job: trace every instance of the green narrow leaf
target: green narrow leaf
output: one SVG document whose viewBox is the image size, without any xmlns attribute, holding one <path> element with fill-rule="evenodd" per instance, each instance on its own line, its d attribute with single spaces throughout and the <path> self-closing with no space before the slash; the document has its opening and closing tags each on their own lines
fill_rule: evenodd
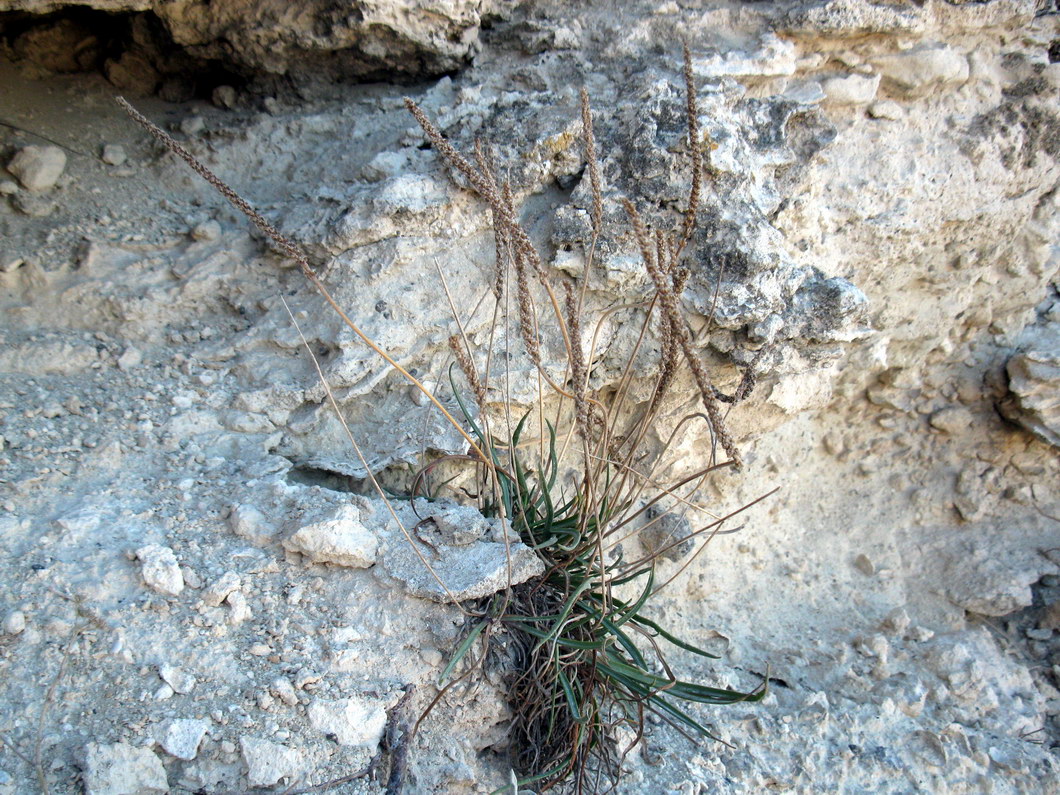
<svg viewBox="0 0 1060 795">
<path fill-rule="evenodd" d="M 455 651 L 453 656 L 440 676 L 439 681 L 439 685 L 443 684 L 455 668 L 466 655 L 475 641 L 489 623 L 488 620 L 483 620 L 473 628 L 459 645 Z"/>
</svg>

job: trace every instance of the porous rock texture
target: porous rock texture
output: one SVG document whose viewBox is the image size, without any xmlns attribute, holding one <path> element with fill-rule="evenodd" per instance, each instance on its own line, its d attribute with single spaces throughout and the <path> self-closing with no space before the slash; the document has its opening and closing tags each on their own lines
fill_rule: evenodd
<svg viewBox="0 0 1060 795">
<path fill-rule="evenodd" d="M 479 136 L 491 144 L 552 273 L 589 279 L 587 314 L 637 301 L 649 284 L 617 198 L 627 195 L 652 222 L 674 217 L 690 190 L 679 42 L 688 40 L 699 94 L 706 178 L 685 303 L 696 349 L 727 391 L 765 343 L 758 389 L 728 416 L 748 466 L 710 481 L 702 493 L 725 512 L 779 485 L 782 490 L 742 515 L 740 532 L 717 537 L 656 600 L 655 615 L 722 657 L 710 666 L 676 653 L 669 659 L 686 677 L 749 689 L 769 671 L 771 692 L 761 704 L 695 711 L 726 744 L 691 745 L 660 724 L 629 757 L 621 792 L 1055 792 L 1060 785 L 1060 462 L 1056 445 L 1060 16 L 1033 0 L 562 3 L 501 4 L 474 41 L 484 3 L 351 3 L 406 26 L 361 40 L 351 24 L 318 25 L 324 4 L 284 4 L 290 25 L 244 13 L 245 3 L 162 3 L 156 11 L 185 47 L 244 69 L 281 70 L 306 47 L 317 57 L 405 72 L 409 41 L 434 54 L 414 56 L 461 72 L 410 88 L 383 83 L 224 91 L 223 102 L 143 100 L 139 106 L 307 249 L 337 299 L 357 322 L 455 411 L 446 341 L 455 330 L 442 278 L 481 363 L 489 343 L 489 319 L 471 310 L 491 289 L 493 250 L 488 210 L 450 178 L 401 103 L 408 92 L 465 152 Z M 201 182 L 124 118 L 103 75 L 44 76 L 27 45 L 5 50 L 0 163 L 46 138 L 71 149 L 59 182 L 39 193 L 0 179 L 0 604 L 0 735 L 0 794 L 32 791 L 43 774 L 52 790 L 213 792 L 320 783 L 366 767 L 390 721 L 427 705 L 466 622 L 417 561 L 476 596 L 507 584 L 493 565 L 478 583 L 462 563 L 504 551 L 496 527 L 447 503 L 410 538 L 400 531 L 430 517 L 418 502 L 388 510 L 366 482 L 369 472 L 386 480 L 433 453 L 464 453 L 462 437 L 338 321 L 293 267 Z M 437 703 L 411 748 L 407 792 L 490 792 L 510 781 L 503 741 L 508 714 L 498 679 L 469 676 Z M 593 98 L 607 225 L 592 273 L 584 273 L 592 201 L 579 139 L 578 88 Z M 597 332 L 590 387 L 614 387 L 635 344 L 637 309 L 616 309 Z M 692 433 L 675 441 L 664 477 L 678 478 L 702 466 L 710 441 Z M 302 345 L 303 332 L 362 451 L 356 456 Z M 663 411 L 675 419 L 696 408 L 695 393 L 682 381 Z M 690 562 L 680 546 L 660 563 L 660 578 Z M 315 547 L 290 542 L 303 527 L 329 530 Z M 3 2 L 0 8 L 53 11 L 61 4 Z M 345 792 L 379 792 L 382 784 L 359 778 Z M 512 373 L 532 372 L 515 341 Z M 533 401 L 524 378 L 511 399 Z M 543 366 L 563 376 L 550 346 Z M 99 157 L 119 144 L 125 159 Z"/>
<path fill-rule="evenodd" d="M 73 9 L 93 9 L 113 14 L 147 12 L 161 23 L 173 44 L 197 59 L 223 61 L 244 69 L 283 74 L 294 68 L 303 73 L 316 67 L 352 76 L 389 72 L 393 74 L 439 74 L 459 68 L 476 52 L 481 16 L 493 6 L 491 0 L 302 0 L 296 3 L 281 0 L 10 0 L 1 0 L 0 11 L 45 14 Z M 79 71 L 76 52 L 84 40 L 75 23 L 65 22 L 30 34 L 47 47 L 48 62 L 63 71 Z M 118 70 L 154 70 L 151 48 L 141 39 L 140 48 L 110 62 Z M 23 41 L 21 48 L 33 54 L 35 41 Z M 67 47 L 52 46 L 66 41 Z"/>
</svg>

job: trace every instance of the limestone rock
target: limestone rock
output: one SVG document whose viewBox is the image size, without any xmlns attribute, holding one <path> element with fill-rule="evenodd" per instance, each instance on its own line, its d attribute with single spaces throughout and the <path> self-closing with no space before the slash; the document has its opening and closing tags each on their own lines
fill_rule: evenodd
<svg viewBox="0 0 1060 795">
<path fill-rule="evenodd" d="M 881 79 L 880 75 L 871 75 L 851 74 L 841 77 L 834 77 L 823 80 L 821 86 L 828 101 L 837 104 L 855 105 L 860 104 L 868 104 L 874 100 Z"/>
<path fill-rule="evenodd" d="M 109 165 L 118 166 L 124 164 L 127 159 L 127 155 L 123 146 L 119 144 L 106 144 L 103 148 L 101 155 L 101 160 Z"/>
<path fill-rule="evenodd" d="M 232 593 L 239 590 L 242 586 L 241 578 L 234 572 L 228 571 L 208 586 L 203 592 L 201 597 L 204 603 L 211 607 L 217 607 Z"/>
<path fill-rule="evenodd" d="M 368 568 L 376 562 L 379 543 L 375 533 L 363 523 L 373 514 L 367 500 L 358 503 L 341 505 L 327 510 L 303 523 L 283 544 L 288 550 L 300 553 L 316 563 L 326 563 L 355 568 Z"/>
<path fill-rule="evenodd" d="M 284 778 L 295 778 L 304 769 L 304 760 L 301 753 L 294 749 L 262 739 L 244 736 L 240 738 L 240 746 L 248 771 L 248 783 L 253 787 L 266 787 L 274 785 Z"/>
<path fill-rule="evenodd" d="M 900 95 L 912 98 L 924 96 L 940 88 L 964 83 L 969 78 L 969 65 L 967 57 L 946 44 L 920 45 L 908 51 L 880 56 L 873 59 L 872 63 L 881 74 L 886 88 Z"/>
<path fill-rule="evenodd" d="M 458 69 L 477 52 L 479 25 L 493 4 L 490 0 L 399 0 L 381 3 L 368 0 L 349 0 L 338 7 L 329 0 L 304 0 L 295 6 L 270 0 L 223 0 L 206 3 L 195 0 L 81 0 L 76 4 L 113 13 L 123 11 L 150 11 L 161 21 L 177 45 L 196 58 L 222 61 L 234 67 L 278 73 L 297 72 L 304 75 L 329 69 L 348 77 L 398 72 L 404 74 L 435 75 Z M 108 78 L 118 86 L 155 90 L 160 79 L 154 67 L 142 54 L 128 51 L 124 57 L 107 63 Z M 48 13 L 68 4 L 50 0 L 3 0 L 0 9 Z"/>
<path fill-rule="evenodd" d="M 185 760 L 191 760 L 195 758 L 200 744 L 208 728 L 208 724 L 205 720 L 189 719 L 174 719 L 167 724 L 159 741 L 164 750 L 169 754 L 177 758 Z"/>
<path fill-rule="evenodd" d="M 951 435 L 957 435 L 967 430 L 974 423 L 974 417 L 968 409 L 962 406 L 948 406 L 932 414 L 929 420 L 931 427 Z"/>
<path fill-rule="evenodd" d="M 163 681 L 167 683 L 175 693 L 182 694 L 187 694 L 191 692 L 195 686 L 196 680 L 194 676 L 184 671 L 181 667 L 168 664 L 159 665 L 159 674 Z"/>
<path fill-rule="evenodd" d="M 351 697 L 334 701 L 322 700 L 316 701 L 309 706 L 308 715 L 310 723 L 314 729 L 328 735 L 332 735 L 341 746 L 359 746 L 373 751 L 381 739 L 387 720 L 387 714 L 382 702 L 362 697 Z"/>
<path fill-rule="evenodd" d="M 87 747 L 84 771 L 84 784 L 86 795 L 151 795 L 170 792 L 165 770 L 159 757 L 148 748 L 138 748 L 125 743 L 105 744 L 90 743 Z"/>
<path fill-rule="evenodd" d="M 5 616 L 0 629 L 4 635 L 12 636 L 21 634 L 25 629 L 27 624 L 25 614 L 19 610 L 13 610 Z"/>
<path fill-rule="evenodd" d="M 173 551 L 169 548 L 156 544 L 150 544 L 136 550 L 135 554 L 142 564 L 141 572 L 144 580 L 148 586 L 161 593 L 173 596 L 179 595 L 184 590 L 184 581 L 182 572 Z"/>
<path fill-rule="evenodd" d="M 386 574 L 401 582 L 406 591 L 413 595 L 441 602 L 460 601 L 476 599 L 495 593 L 509 585 L 508 558 L 504 543 L 480 540 L 466 545 L 436 544 L 433 549 L 421 538 L 413 537 L 412 543 L 416 543 L 434 573 L 429 572 L 402 532 L 393 530 L 389 536 L 386 550 L 381 556 L 381 564 Z M 544 564 L 530 548 L 519 542 L 510 544 L 511 566 L 511 585 L 519 584 L 544 572 Z M 406 529 L 413 527 L 417 522 L 410 511 L 405 524 Z"/>
<path fill-rule="evenodd" d="M 1021 425 L 1049 444 L 1060 447 L 1060 309 L 1055 309 L 1024 332 L 1019 345 L 1020 350 L 1009 359 L 1006 368 L 1009 379 L 1009 394 L 999 407 L 1005 416 Z"/>
<path fill-rule="evenodd" d="M 56 185 L 65 168 L 67 160 L 66 152 L 56 146 L 31 146 L 22 147 L 8 164 L 7 169 L 27 190 L 37 192 L 48 190 Z"/>
<path fill-rule="evenodd" d="M 438 502 L 419 507 L 420 513 L 431 520 L 438 535 L 443 543 L 462 546 L 472 543 L 482 538 L 490 529 L 490 523 L 475 507 L 446 502 Z"/>
</svg>

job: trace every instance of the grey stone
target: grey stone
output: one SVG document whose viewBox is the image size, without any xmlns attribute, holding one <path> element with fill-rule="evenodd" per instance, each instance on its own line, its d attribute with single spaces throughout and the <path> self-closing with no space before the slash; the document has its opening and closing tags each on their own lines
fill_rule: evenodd
<svg viewBox="0 0 1060 795">
<path fill-rule="evenodd" d="M 228 525 L 236 535 L 240 536 L 256 546 L 264 546 L 269 543 L 276 534 L 276 528 L 271 525 L 262 512 L 250 505 L 234 506 L 228 515 Z"/>
<path fill-rule="evenodd" d="M 215 220 L 211 219 L 198 224 L 191 230 L 191 235 L 194 240 L 206 242 L 210 242 L 219 239 L 221 235 L 221 225 Z"/>
<path fill-rule="evenodd" d="M 828 102 L 836 104 L 851 105 L 868 104 L 874 100 L 881 79 L 879 75 L 871 75 L 851 74 L 846 76 L 829 78 L 822 81 L 821 85 Z"/>
<path fill-rule="evenodd" d="M 408 511 L 403 522 L 405 529 L 410 532 L 410 539 L 396 527 L 388 532 L 386 549 L 380 556 L 380 563 L 387 575 L 399 581 L 407 592 L 415 596 L 442 602 L 460 602 L 484 597 L 503 589 L 510 583 L 515 586 L 544 572 L 544 563 L 530 548 L 519 542 L 511 542 L 507 550 L 503 542 L 481 540 L 461 546 L 446 544 L 427 545 L 428 539 L 418 538 L 411 531 L 418 520 L 412 512 Z M 420 555 L 413 550 L 411 544 L 416 544 Z M 512 567 L 509 572 L 509 553 Z"/>
<path fill-rule="evenodd" d="M 905 111 L 899 103 L 889 100 L 883 100 L 872 103 L 868 109 L 868 115 L 873 119 L 899 120 L 905 117 Z"/>
<path fill-rule="evenodd" d="M 136 556 L 141 562 L 141 573 L 146 584 L 155 590 L 167 595 L 175 596 L 180 594 L 184 588 L 183 576 L 176 558 L 171 549 L 157 544 L 150 544 L 136 550 Z"/>
<path fill-rule="evenodd" d="M 163 681 L 167 683 L 175 693 L 182 694 L 187 694 L 191 692 L 195 686 L 196 682 L 195 677 L 187 673 L 180 667 L 168 664 L 164 664 L 159 667 L 159 674 Z"/>
<path fill-rule="evenodd" d="M 177 758 L 185 760 L 191 760 L 195 758 L 200 744 L 208 728 L 208 724 L 205 720 L 191 719 L 175 719 L 166 724 L 159 742 L 167 753 Z"/>
<path fill-rule="evenodd" d="M 124 164 L 127 159 L 127 155 L 123 146 L 119 144 L 106 144 L 103 148 L 101 158 L 104 163 L 117 166 Z"/>
<path fill-rule="evenodd" d="M 232 86 L 226 85 L 220 85 L 215 88 L 211 97 L 213 104 L 221 108 L 231 109 L 235 107 L 237 99 L 237 92 Z"/>
<path fill-rule="evenodd" d="M 372 566 L 376 561 L 379 545 L 378 536 L 364 524 L 374 515 L 370 504 L 363 498 L 357 502 L 330 508 L 302 520 L 299 527 L 282 543 L 286 549 L 302 554 L 315 563 L 329 563 L 346 567 L 365 568 Z"/>
<path fill-rule="evenodd" d="M 232 593 L 239 590 L 242 586 L 241 578 L 235 572 L 227 571 L 219 578 L 211 583 L 203 592 L 201 597 L 206 606 L 217 607 Z"/>
<path fill-rule="evenodd" d="M 359 696 L 335 700 L 318 700 L 310 704 L 307 714 L 311 725 L 314 729 L 324 734 L 333 736 L 340 745 L 362 747 L 373 751 L 380 741 L 387 721 L 387 715 L 383 702 Z"/>
<path fill-rule="evenodd" d="M 35 192 L 45 191 L 55 186 L 65 169 L 67 158 L 66 153 L 57 146 L 31 146 L 22 147 L 7 165 L 7 169 L 27 190 Z"/>
<path fill-rule="evenodd" d="M 1029 327 L 1021 337 L 1018 352 L 1011 356 L 1006 365 L 1009 395 L 998 405 L 1003 414 L 1051 445 L 1060 446 L 1060 322 L 1044 314 L 1039 322 Z"/>
<path fill-rule="evenodd" d="M 13 636 L 21 634 L 26 629 L 26 618 L 24 613 L 19 610 L 11 610 L 5 617 L 0 628 L 5 635 Z"/>
<path fill-rule="evenodd" d="M 348 10 L 337 17 L 331 0 L 304 0 L 298 4 L 298 13 L 282 13 L 264 0 L 225 0 L 208 3 L 170 2 L 166 0 L 81 0 L 79 5 L 98 8 L 109 13 L 150 11 L 163 24 L 174 41 L 196 58 L 218 60 L 240 68 L 279 74 L 286 73 L 308 76 L 311 71 L 329 70 L 324 76 L 364 76 L 388 71 L 409 74 L 439 75 L 459 68 L 477 52 L 479 23 L 493 5 L 476 0 L 404 0 L 400 2 L 348 4 Z M 133 50 L 107 64 L 108 79 L 125 89 L 134 86 L 146 95 L 153 92 L 161 78 L 144 54 Z M 53 11 L 57 4 L 52 0 L 9 0 L 2 6 L 19 10 Z"/>
<path fill-rule="evenodd" d="M 240 738 L 240 746 L 248 771 L 248 783 L 253 787 L 266 787 L 274 785 L 284 778 L 292 779 L 304 771 L 305 763 L 302 755 L 298 750 L 262 739 L 244 736 Z"/>
<path fill-rule="evenodd" d="M 950 406 L 933 413 L 929 420 L 931 427 L 951 435 L 957 435 L 969 429 L 975 420 L 972 414 L 967 408 L 961 406 Z"/>
<path fill-rule="evenodd" d="M 903 96 L 914 98 L 921 97 L 939 88 L 961 84 L 969 79 L 969 64 L 967 58 L 950 46 L 941 44 L 920 45 L 908 51 L 878 56 L 872 60 L 873 65 L 881 74 L 886 88 Z"/>
</svg>

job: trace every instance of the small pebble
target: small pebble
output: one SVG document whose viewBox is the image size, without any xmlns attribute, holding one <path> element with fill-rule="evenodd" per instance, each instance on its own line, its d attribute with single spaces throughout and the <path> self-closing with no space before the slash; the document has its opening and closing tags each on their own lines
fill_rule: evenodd
<svg viewBox="0 0 1060 795">
<path fill-rule="evenodd" d="M 180 131 L 185 135 L 191 137 L 196 135 L 203 131 L 205 127 L 205 122 L 203 118 L 196 114 L 184 118 L 180 123 Z"/>
<path fill-rule="evenodd" d="M 142 353 L 135 348 L 129 347 L 121 354 L 117 361 L 117 365 L 122 371 L 127 372 L 136 368 L 142 363 Z"/>
<path fill-rule="evenodd" d="M 235 591 L 227 595 L 225 602 L 230 607 L 229 618 L 229 622 L 234 625 L 238 625 L 248 620 L 252 617 L 252 613 L 247 603 L 245 596 L 239 591 Z"/>
<path fill-rule="evenodd" d="M 194 240 L 207 242 L 217 240 L 221 234 L 221 225 L 216 221 L 211 219 L 198 224 L 191 230 L 191 235 Z"/>
<path fill-rule="evenodd" d="M 214 89 L 212 96 L 213 104 L 221 108 L 230 109 L 234 107 L 237 99 L 237 92 L 232 86 L 222 85 Z"/>
<path fill-rule="evenodd" d="M 173 551 L 167 547 L 155 544 L 151 544 L 138 549 L 135 554 L 142 564 L 142 576 L 147 585 L 160 593 L 175 596 L 181 593 L 184 588 L 183 576 Z"/>
<path fill-rule="evenodd" d="M 871 560 L 864 554 L 858 554 L 854 560 L 854 567 L 867 576 L 872 576 L 875 572 L 875 567 Z"/>
<path fill-rule="evenodd" d="M 103 147 L 101 158 L 104 163 L 111 165 L 118 166 L 124 164 L 127 159 L 127 155 L 122 145 L 118 144 L 108 144 Z"/>
<path fill-rule="evenodd" d="M 202 599 L 205 604 L 211 607 L 218 607 L 232 593 L 239 590 L 242 586 L 241 578 L 235 572 L 229 571 L 208 586 L 202 593 Z"/>
<path fill-rule="evenodd" d="M 20 634 L 26 629 L 26 618 L 24 613 L 19 610 L 12 610 L 5 618 L 2 626 L 3 634 L 12 636 Z"/>
<path fill-rule="evenodd" d="M 868 109 L 868 115 L 873 119 L 898 120 L 904 118 L 905 112 L 901 105 L 893 101 L 886 100 L 874 102 Z"/>
</svg>

